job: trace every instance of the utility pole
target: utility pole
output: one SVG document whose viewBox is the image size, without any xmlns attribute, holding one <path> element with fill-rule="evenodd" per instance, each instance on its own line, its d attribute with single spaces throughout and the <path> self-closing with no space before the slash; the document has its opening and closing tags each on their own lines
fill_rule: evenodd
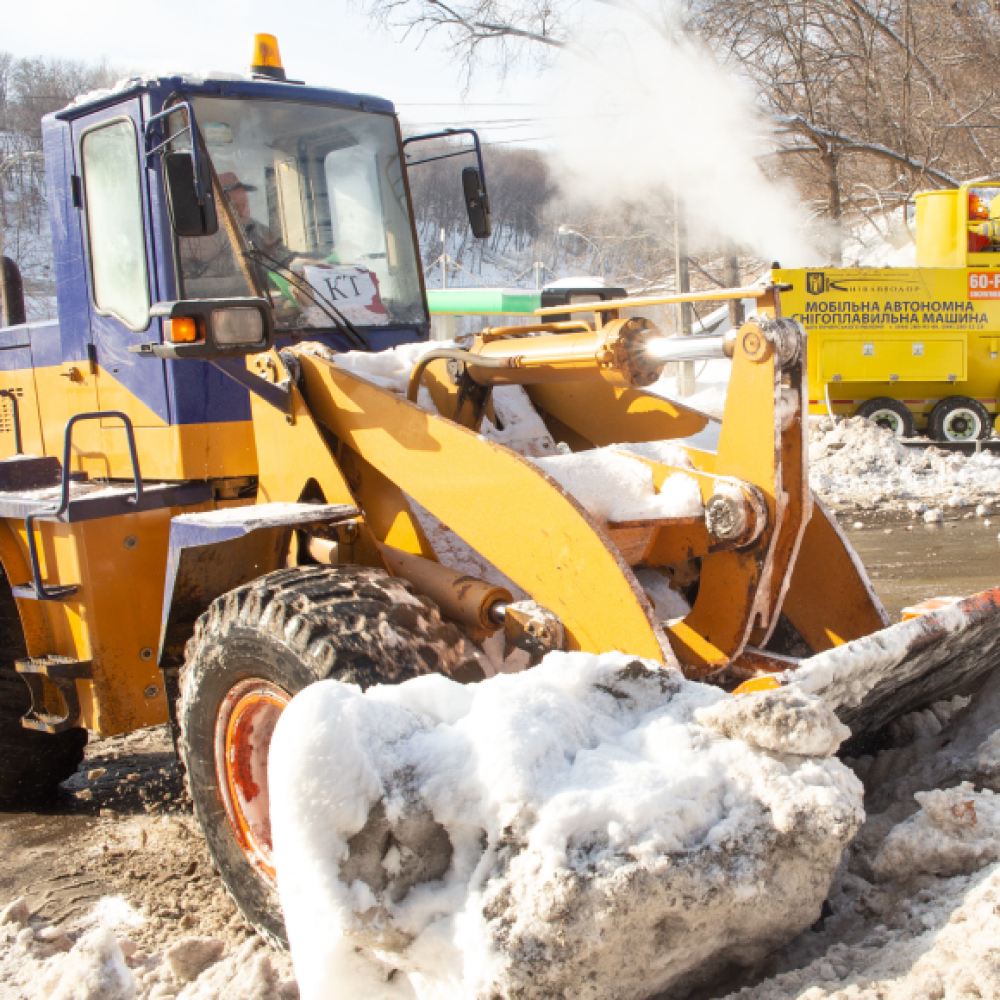
<svg viewBox="0 0 1000 1000">
<path fill-rule="evenodd" d="M 734 246 L 730 243 L 727 248 L 725 260 L 725 281 L 727 286 L 731 288 L 740 287 L 740 279 L 739 256 Z M 735 331 L 741 327 L 745 321 L 745 308 L 742 300 L 734 299 L 729 301 L 729 317 L 731 329 Z"/>
<path fill-rule="evenodd" d="M 687 223 L 683 205 L 679 195 L 675 193 L 674 203 L 675 243 L 675 261 L 676 289 L 678 293 L 686 293 L 690 291 L 690 276 L 689 272 Z M 680 397 L 688 397 L 695 393 L 695 364 L 691 360 L 679 363 L 678 390 Z M 691 310 L 689 303 L 678 303 L 679 335 L 688 336 L 692 333 Z"/>
<path fill-rule="evenodd" d="M 455 316 L 448 314 L 439 314 L 437 326 L 432 339 L 442 341 L 450 341 L 455 339 Z M 441 257 L 442 273 L 442 290 L 446 290 L 448 286 L 448 271 L 450 258 L 447 252 L 446 231 L 442 227 L 440 234 L 443 249 Z"/>
</svg>

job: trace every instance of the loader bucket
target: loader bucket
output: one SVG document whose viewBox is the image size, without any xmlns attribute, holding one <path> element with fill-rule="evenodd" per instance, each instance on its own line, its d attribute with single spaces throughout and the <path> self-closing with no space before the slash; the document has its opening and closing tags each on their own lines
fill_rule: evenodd
<svg viewBox="0 0 1000 1000">
<path fill-rule="evenodd" d="M 971 688 L 1000 663 L 1000 586 L 802 660 L 794 670 L 787 671 L 780 681 L 822 696 L 851 730 L 853 737 L 841 750 L 848 754 L 862 752 L 866 743 L 894 719 Z"/>
</svg>

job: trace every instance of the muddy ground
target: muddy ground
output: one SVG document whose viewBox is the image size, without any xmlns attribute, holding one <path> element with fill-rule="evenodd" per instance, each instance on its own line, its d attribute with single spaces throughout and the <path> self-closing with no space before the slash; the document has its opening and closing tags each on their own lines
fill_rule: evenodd
<svg viewBox="0 0 1000 1000">
<path fill-rule="evenodd" d="M 0 908 L 22 896 L 27 902 L 35 935 L 56 939 L 55 930 L 68 931 L 64 945 L 76 939 L 94 920 L 95 909 L 126 943 L 127 959 L 139 983 L 140 995 L 165 999 L 183 992 L 185 983 L 172 975 L 163 957 L 171 946 L 195 936 L 216 939 L 228 954 L 266 953 L 274 975 L 264 976 L 263 989 L 231 994 L 253 1000 L 290 1000 L 298 995 L 288 956 L 271 950 L 244 922 L 211 863 L 176 764 L 166 726 L 90 743 L 81 769 L 65 784 L 59 799 L 41 811 L 0 814 Z M 33 978 L 36 971 L 28 962 L 0 963 L 0 999 L 39 996 L 20 977 Z M 224 997 L 230 995 L 223 983 L 218 990 L 198 995 Z M 5 925 L 9 943 L 13 925 Z"/>
</svg>

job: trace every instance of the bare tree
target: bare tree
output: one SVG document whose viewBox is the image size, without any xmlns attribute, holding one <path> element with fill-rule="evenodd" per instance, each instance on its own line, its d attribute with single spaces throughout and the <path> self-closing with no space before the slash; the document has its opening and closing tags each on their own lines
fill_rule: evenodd
<svg viewBox="0 0 1000 1000">
<path fill-rule="evenodd" d="M 679 33 L 710 51 L 721 66 L 754 82 L 762 112 L 774 125 L 777 141 L 768 172 L 789 174 L 834 226 L 830 249 L 836 256 L 843 213 L 865 213 L 875 207 L 874 188 L 881 208 L 890 208 L 908 200 L 919 187 L 953 187 L 963 178 L 1000 170 L 1000 137 L 995 84 L 1000 68 L 1000 15 L 987 0 L 763 0 L 681 0 L 665 7 L 646 0 L 595 0 L 671 40 Z M 568 46 L 571 24 L 584 13 L 581 0 L 369 0 L 369 10 L 385 20 L 410 30 L 445 32 L 470 71 L 486 52 L 502 72 L 522 57 L 545 60 L 554 49 Z"/>
<path fill-rule="evenodd" d="M 0 163 L 8 167 L 0 173 L 0 224 L 4 229 L 3 252 L 15 260 L 24 275 L 29 319 L 46 318 L 54 314 L 51 252 L 43 165 L 39 155 L 42 148 L 41 117 L 63 107 L 78 94 L 111 84 L 120 75 L 105 64 L 96 65 L 53 59 L 16 59 L 10 53 L 0 52 Z"/>
</svg>

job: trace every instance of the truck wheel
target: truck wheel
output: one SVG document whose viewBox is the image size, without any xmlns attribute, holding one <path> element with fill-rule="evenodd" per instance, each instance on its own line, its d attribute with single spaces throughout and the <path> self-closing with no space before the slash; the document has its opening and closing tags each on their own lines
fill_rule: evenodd
<svg viewBox="0 0 1000 1000">
<path fill-rule="evenodd" d="M 419 675 L 438 672 L 459 678 L 469 667 L 461 635 L 454 625 L 443 622 L 435 605 L 412 593 L 407 582 L 371 568 L 310 566 L 276 571 L 217 599 L 199 620 L 188 646 L 180 684 L 180 744 L 194 809 L 219 873 L 246 919 L 274 945 L 288 946 L 272 862 L 267 768 L 270 740 L 281 713 L 295 694 L 316 682 L 330 677 L 365 688 L 378 683 L 398 683 Z"/>
<path fill-rule="evenodd" d="M 31 708 L 31 696 L 26 684 L 15 669 L 15 661 L 28 656 L 19 614 L 7 577 L 0 572 L 0 806 L 7 807 L 28 805 L 51 800 L 57 793 L 59 784 L 74 774 L 83 758 L 88 735 L 86 728 L 71 729 L 59 734 L 49 734 L 23 728 L 20 720 Z"/>
<path fill-rule="evenodd" d="M 972 398 L 961 396 L 954 396 L 942 400 L 934 407 L 929 418 L 928 426 L 931 437 L 935 440 L 945 442 L 953 442 L 981 440 L 989 438 L 992 430 L 992 421 L 989 413 L 983 405 Z"/>
<path fill-rule="evenodd" d="M 915 423 L 913 414 L 902 402 L 886 397 L 878 397 L 865 402 L 857 409 L 857 415 L 866 418 L 878 426 L 893 433 L 897 438 L 911 438 L 915 436 Z"/>
</svg>

